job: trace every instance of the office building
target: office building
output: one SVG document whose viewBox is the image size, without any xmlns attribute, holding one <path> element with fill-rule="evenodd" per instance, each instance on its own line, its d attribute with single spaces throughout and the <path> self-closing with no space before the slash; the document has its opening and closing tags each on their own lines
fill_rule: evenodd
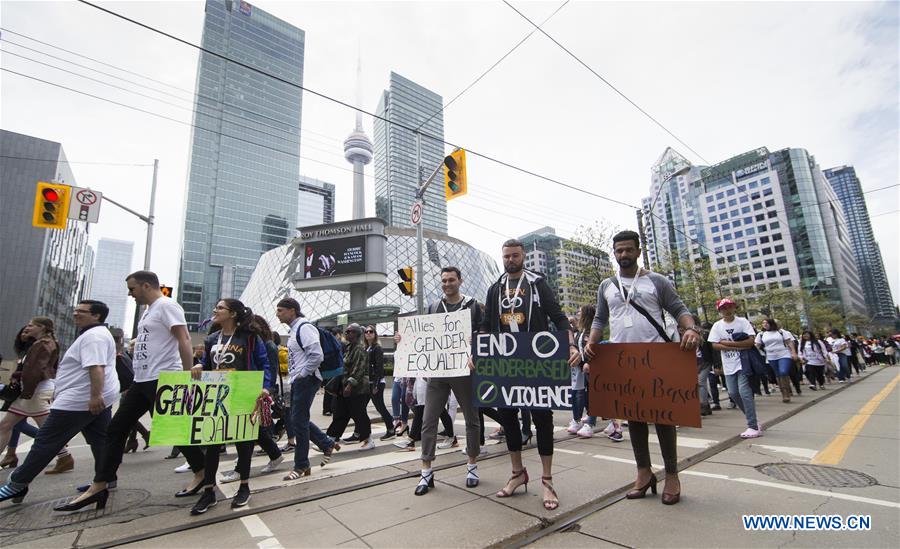
<svg viewBox="0 0 900 549">
<path fill-rule="evenodd" d="M 885 323 L 892 328 L 896 316 L 896 312 L 879 245 L 874 236 L 866 202 L 862 190 L 860 181 L 853 166 L 842 166 L 825 170 L 824 174 L 830 183 L 842 205 L 854 256 L 868 309 L 868 314 L 877 324 Z"/>
<path fill-rule="evenodd" d="M 0 232 L 3 236 L 0 240 L 0 279 L 3 289 L 3 313 L 0 317 L 0 352 L 7 359 L 15 356 L 12 346 L 13 337 L 33 316 L 45 316 L 54 320 L 56 337 L 64 347 L 71 344 L 77 334 L 72 318 L 72 310 L 80 295 L 84 275 L 83 266 L 88 237 L 87 223 L 70 219 L 65 230 L 36 228 L 31 225 L 37 183 L 43 181 L 78 186 L 60 143 L 7 131 L 0 130 Z"/>
<path fill-rule="evenodd" d="M 198 323 L 207 318 L 218 298 L 239 296 L 262 253 L 286 243 L 296 227 L 302 93 L 296 86 L 303 84 L 304 32 L 244 1 L 206 0 L 202 45 L 242 64 L 276 76 L 280 81 L 202 51 L 198 64 L 194 124 L 192 132 L 178 298 L 183 305 L 190 330 L 195 330 Z"/>
<path fill-rule="evenodd" d="M 83 272 L 81 288 L 79 295 L 79 299 L 87 299 L 91 294 L 93 279 L 93 275 L 95 259 L 95 252 L 92 246 L 86 245 L 83 263 Z"/>
<path fill-rule="evenodd" d="M 865 301 L 851 248 L 847 227 L 839 201 L 815 160 L 806 150 L 791 148 L 773 152 L 761 147 L 708 167 L 694 166 L 674 150 L 668 148 L 652 168 L 651 194 L 642 200 L 642 219 L 646 232 L 648 257 L 653 267 L 665 269 L 674 259 L 694 263 L 708 259 L 719 277 L 718 288 L 722 295 L 753 295 L 771 288 L 798 288 L 839 305 L 844 315 L 865 312 Z M 677 282 L 678 273 L 669 273 Z"/>
<path fill-rule="evenodd" d="M 301 227 L 334 222 L 335 208 L 335 185 L 311 177 L 300 176 L 296 227 Z"/>
<path fill-rule="evenodd" d="M 562 309 L 568 314 L 574 315 L 581 305 L 596 303 L 598 273 L 612 273 L 609 255 L 605 252 L 558 236 L 552 227 L 544 227 L 519 237 L 526 249 L 525 268 L 544 274 L 551 288 L 555 291 Z"/>
<path fill-rule="evenodd" d="M 411 227 L 410 214 L 418 185 L 416 145 L 415 135 L 408 128 L 421 128 L 421 132 L 431 137 L 422 136 L 420 142 L 420 156 L 425 178 L 444 161 L 442 97 L 422 86 L 391 71 L 389 86 L 383 93 L 375 113 L 389 122 L 376 118 L 374 122 L 374 154 L 376 209 L 376 216 L 386 221 L 388 225 L 398 227 Z M 439 178 L 436 184 L 432 184 L 425 195 L 426 205 L 423 220 L 424 228 L 441 233 L 447 234 L 447 210 L 443 187 Z"/>
<path fill-rule="evenodd" d="M 109 307 L 109 314 L 106 322 L 112 327 L 124 328 L 128 334 L 132 326 L 126 317 L 126 310 L 129 298 L 125 279 L 127 275 L 133 272 L 132 265 L 134 243 L 129 241 L 101 238 L 98 243 L 92 286 L 91 299 L 102 301 Z"/>
</svg>

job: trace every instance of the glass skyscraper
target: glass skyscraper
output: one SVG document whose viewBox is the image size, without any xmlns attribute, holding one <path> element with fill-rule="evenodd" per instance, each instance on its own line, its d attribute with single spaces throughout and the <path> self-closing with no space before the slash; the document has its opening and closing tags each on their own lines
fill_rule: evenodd
<svg viewBox="0 0 900 549">
<path fill-rule="evenodd" d="M 127 305 L 129 299 L 125 279 L 131 271 L 134 242 L 105 238 L 101 238 L 98 243 L 90 298 L 102 301 L 109 307 L 109 312 L 106 322 L 111 326 L 126 329 L 131 329 L 131 322 L 127 326 L 125 317 Z"/>
<path fill-rule="evenodd" d="M 310 177 L 300 176 L 298 202 L 298 216 L 296 226 L 301 227 L 334 222 L 335 206 L 335 185 Z"/>
<path fill-rule="evenodd" d="M 209 316 L 218 298 L 240 296 L 261 254 L 285 243 L 296 225 L 302 93 L 294 84 L 302 86 L 305 32 L 243 1 L 206 0 L 202 45 L 236 63 L 202 52 L 198 64 L 194 121 L 181 260 L 179 301 L 183 304 L 190 330 L 196 329 L 197 324 Z M 264 76 L 235 62 L 261 70 L 289 83 Z"/>
<path fill-rule="evenodd" d="M 410 214 L 418 184 L 416 149 L 416 139 L 414 133 L 407 128 L 415 129 L 428 120 L 421 129 L 422 133 L 442 140 L 444 135 L 443 126 L 442 97 L 422 86 L 391 71 L 389 88 L 384 91 L 375 113 L 392 123 L 375 118 L 374 123 L 374 152 L 376 216 L 386 221 L 388 225 L 398 227 L 411 227 Z M 440 172 L 425 195 L 424 229 L 447 234 L 447 211 L 443 185 L 443 176 Z M 435 139 L 423 136 L 421 140 L 421 164 L 426 178 L 444 160 L 444 145 Z"/>
<path fill-rule="evenodd" d="M 830 183 L 842 205 L 854 254 L 870 316 L 878 321 L 892 324 L 896 316 L 893 300 L 887 278 L 879 245 L 875 240 L 867 207 L 862 191 L 860 182 L 853 166 L 841 166 L 825 170 L 824 174 Z"/>
</svg>

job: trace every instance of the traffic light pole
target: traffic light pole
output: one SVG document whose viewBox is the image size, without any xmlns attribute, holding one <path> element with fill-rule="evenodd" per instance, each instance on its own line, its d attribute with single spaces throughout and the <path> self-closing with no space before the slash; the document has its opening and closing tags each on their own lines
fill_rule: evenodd
<svg viewBox="0 0 900 549">
<path fill-rule="evenodd" d="M 417 257 L 415 277 L 416 277 L 416 292 L 417 314 L 425 314 L 424 297 L 423 247 L 425 209 L 423 207 L 422 216 L 419 222 L 416 226 L 417 244 Z M 422 179 L 421 150 L 421 134 L 416 131 L 416 159 L 417 167 L 416 172 L 420 183 L 415 195 L 416 200 L 424 203 L 424 195 L 428 187 L 443 167 L 443 163 L 439 163 L 432 173 L 423 181 Z"/>
</svg>

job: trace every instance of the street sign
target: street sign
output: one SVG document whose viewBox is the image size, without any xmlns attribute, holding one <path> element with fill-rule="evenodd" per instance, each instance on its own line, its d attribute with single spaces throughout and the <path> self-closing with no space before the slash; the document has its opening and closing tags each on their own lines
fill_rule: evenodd
<svg viewBox="0 0 900 549">
<path fill-rule="evenodd" d="M 102 200 L 102 193 L 86 188 L 72 187 L 72 199 L 69 205 L 68 218 L 71 219 L 93 223 L 98 223 L 100 207 Z"/>
<path fill-rule="evenodd" d="M 423 211 L 423 206 L 421 202 L 416 202 L 413 206 L 411 212 L 411 221 L 413 225 L 417 225 L 421 222 Z"/>
</svg>

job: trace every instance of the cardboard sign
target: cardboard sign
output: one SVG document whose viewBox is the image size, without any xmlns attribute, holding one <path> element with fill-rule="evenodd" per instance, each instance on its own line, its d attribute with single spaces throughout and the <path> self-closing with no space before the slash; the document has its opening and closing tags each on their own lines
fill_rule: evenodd
<svg viewBox="0 0 900 549">
<path fill-rule="evenodd" d="M 473 382 L 475 405 L 481 407 L 513 407 L 564 410 L 571 410 L 572 405 L 571 390 L 571 369 L 568 364 L 569 350 L 568 334 L 564 332 L 480 334 L 473 339 L 473 360 L 475 367 Z"/>
<path fill-rule="evenodd" d="M 470 310 L 465 309 L 447 313 L 440 313 L 398 318 L 398 332 L 401 337 L 394 354 L 394 377 L 424 377 L 431 378 L 468 376 L 469 340 L 472 333 Z"/>
<path fill-rule="evenodd" d="M 590 363 L 589 384 L 589 413 L 596 416 L 631 420 L 648 423 L 701 427 L 696 356 L 695 352 L 681 351 L 679 343 L 612 343 L 592 346 L 596 354 Z"/>
<path fill-rule="evenodd" d="M 250 420 L 263 384 L 263 372 L 212 371 L 203 373 L 200 381 L 192 380 L 190 372 L 161 372 L 158 383 L 152 421 L 150 445 L 155 446 L 181 446 L 223 444 L 257 439 L 259 425 Z"/>
</svg>

